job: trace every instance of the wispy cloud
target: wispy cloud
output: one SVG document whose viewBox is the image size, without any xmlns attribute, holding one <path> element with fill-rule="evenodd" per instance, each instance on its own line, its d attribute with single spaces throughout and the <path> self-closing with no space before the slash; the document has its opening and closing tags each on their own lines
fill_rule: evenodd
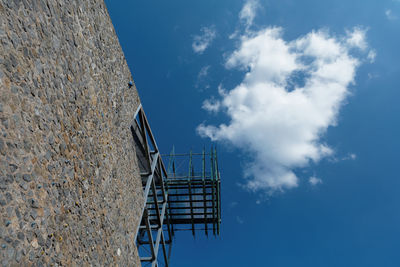
<svg viewBox="0 0 400 267">
<path fill-rule="evenodd" d="M 210 70 L 210 65 L 209 65 L 202 67 L 199 72 L 198 74 L 198 78 L 200 78 L 200 79 L 207 76 L 208 74 L 209 68 Z"/>
<path fill-rule="evenodd" d="M 368 29 L 366 28 L 360 27 L 356 27 L 351 30 L 347 30 L 345 39 L 348 46 L 357 48 L 363 51 L 369 50 L 368 51 L 367 56 L 367 60 L 371 63 L 375 62 L 376 55 L 376 51 L 373 49 L 369 48 L 366 40 L 366 36 Z"/>
<path fill-rule="evenodd" d="M 209 88 L 209 86 L 210 85 L 206 84 L 207 80 L 207 77 L 209 73 L 209 69 L 212 67 L 209 65 L 202 67 L 199 72 L 197 76 L 196 82 L 195 84 L 195 88 L 199 88 L 200 86 L 204 86 L 205 89 Z"/>
<path fill-rule="evenodd" d="M 254 19 L 256 15 L 257 8 L 259 7 L 259 4 L 257 0 L 248 0 L 244 5 L 239 14 L 239 17 L 247 29 L 253 24 Z"/>
<path fill-rule="evenodd" d="M 346 32 L 347 35 L 345 41 L 346 39 L 346 43 L 350 46 L 356 47 L 364 51 L 365 50 L 366 50 L 368 46 L 366 40 L 366 35 L 367 29 L 359 27 L 356 27 L 350 31 L 348 29 Z"/>
<path fill-rule="evenodd" d="M 201 35 L 195 35 L 193 38 L 192 48 L 195 53 L 202 54 L 209 46 L 215 38 L 216 36 L 216 31 L 215 26 L 211 26 L 209 27 L 202 27 L 200 31 L 201 31 Z"/>
<path fill-rule="evenodd" d="M 368 73 L 368 79 L 371 80 L 379 77 L 379 74 L 375 73 Z"/>
<path fill-rule="evenodd" d="M 338 162 L 342 161 L 355 160 L 357 159 L 357 155 L 354 153 L 348 153 L 348 154 L 344 156 L 338 157 L 335 156 L 330 158 L 329 160 L 332 162 Z"/>
<path fill-rule="evenodd" d="M 229 69 L 240 69 L 246 72 L 244 80 L 230 91 L 219 88 L 220 100 L 203 104 L 203 108 L 214 111 L 223 111 L 230 117 L 230 121 L 217 126 L 204 124 L 199 125 L 197 130 L 200 135 L 216 141 L 224 141 L 237 147 L 249 155 L 244 172 L 246 188 L 255 191 L 263 191 L 270 193 L 298 186 L 298 178 L 293 170 L 307 166 L 312 162 L 317 162 L 323 158 L 332 155 L 333 151 L 321 138 L 330 126 L 335 126 L 340 108 L 349 93 L 349 86 L 354 83 L 356 71 L 362 61 L 351 53 L 356 49 L 363 51 L 365 58 L 370 50 L 365 40 L 365 32 L 359 28 L 347 32 L 346 36 L 340 37 L 332 36 L 326 31 L 313 31 L 295 40 L 287 41 L 282 38 L 283 29 L 279 27 L 268 27 L 257 32 L 247 32 L 240 37 L 241 45 L 226 59 L 225 66 Z"/>
<path fill-rule="evenodd" d="M 392 20 L 390 21 L 396 20 L 399 18 L 394 14 L 393 13 L 391 9 L 386 9 L 385 12 L 385 14 L 388 20 Z"/>
<path fill-rule="evenodd" d="M 313 186 L 315 186 L 319 184 L 322 184 L 322 180 L 321 179 L 314 176 L 313 176 L 309 178 L 309 183 Z"/>
<path fill-rule="evenodd" d="M 345 156 L 344 160 L 355 160 L 357 157 L 357 155 L 353 153 L 351 153 L 346 157 Z"/>
<path fill-rule="evenodd" d="M 375 61 L 376 55 L 376 51 L 372 49 L 368 52 L 367 59 L 368 59 L 370 63 L 374 63 Z"/>
<path fill-rule="evenodd" d="M 221 106 L 220 102 L 216 100 L 213 98 L 209 99 L 207 99 L 203 102 L 202 107 L 204 109 L 208 111 L 209 112 L 214 113 L 218 112 Z"/>
<path fill-rule="evenodd" d="M 221 102 L 213 97 L 209 98 L 211 99 L 207 99 L 203 101 L 202 107 L 205 111 L 206 110 L 211 113 L 216 113 L 220 110 L 221 106 Z M 218 91 L 219 95 L 223 95 L 225 91 L 225 90 L 221 85 L 218 86 Z"/>
</svg>

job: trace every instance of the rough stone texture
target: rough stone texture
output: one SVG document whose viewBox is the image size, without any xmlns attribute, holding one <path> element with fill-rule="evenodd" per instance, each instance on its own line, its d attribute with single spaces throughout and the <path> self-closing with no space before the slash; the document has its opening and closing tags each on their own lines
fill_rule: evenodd
<svg viewBox="0 0 400 267">
<path fill-rule="evenodd" d="M 110 266 L 139 266 L 136 247 L 133 242 L 143 200 L 142 191 L 132 137 L 129 128 L 139 101 L 135 86 L 128 88 L 128 83 L 132 78 L 103 0 L 14 0 L 0 0 L 0 237 L 0 258 L 3 266 Z"/>
</svg>

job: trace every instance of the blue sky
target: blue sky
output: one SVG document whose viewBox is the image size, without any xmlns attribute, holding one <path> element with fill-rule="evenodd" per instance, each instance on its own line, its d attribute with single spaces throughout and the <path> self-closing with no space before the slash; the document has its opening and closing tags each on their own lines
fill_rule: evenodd
<svg viewBox="0 0 400 267">
<path fill-rule="evenodd" d="M 159 147 L 163 153 L 168 153 L 174 144 L 177 152 L 198 151 L 213 144 L 218 146 L 222 185 L 222 226 L 219 238 L 197 236 L 194 240 L 189 232 L 178 233 L 174 242 L 171 259 L 172 266 L 400 266 L 400 193 L 399 157 L 400 145 L 399 65 L 400 59 L 400 1 L 343 1 L 292 0 L 272 1 L 105 1 Z"/>
</svg>

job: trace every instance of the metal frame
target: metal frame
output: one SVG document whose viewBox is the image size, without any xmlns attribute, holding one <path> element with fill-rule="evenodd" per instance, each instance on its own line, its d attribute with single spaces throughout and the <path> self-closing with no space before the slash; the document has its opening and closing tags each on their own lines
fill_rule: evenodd
<svg viewBox="0 0 400 267">
<path fill-rule="evenodd" d="M 162 155 L 169 158 L 168 171 L 168 176 L 166 180 L 166 185 L 168 185 L 169 199 L 169 208 L 170 222 L 174 227 L 174 231 L 187 230 L 191 231 L 194 237 L 196 230 L 203 230 L 208 237 L 209 229 L 212 229 L 213 235 L 219 235 L 221 219 L 220 194 L 220 174 L 218 169 L 217 152 L 216 148 L 211 147 L 210 153 L 205 153 L 205 149 L 200 153 L 193 153 L 192 151 L 188 154 L 175 154 L 174 147 L 170 155 Z M 188 171 L 183 173 L 180 169 L 184 164 L 188 164 Z M 206 157 L 209 157 L 210 163 L 209 165 L 210 171 L 207 171 Z M 204 228 L 200 229 L 195 226 L 203 223 Z"/>
<path fill-rule="evenodd" d="M 171 251 L 172 240 L 175 231 L 190 230 L 194 237 L 196 230 L 204 230 L 207 237 L 211 228 L 214 235 L 219 235 L 221 219 L 220 192 L 220 174 L 218 168 L 216 148 L 211 147 L 211 153 L 206 153 L 204 148 L 202 153 L 176 154 L 173 149 L 170 155 L 165 156 L 169 158 L 168 173 L 166 170 L 142 106 L 139 105 L 131 125 L 131 130 L 135 145 L 137 158 L 144 191 L 144 203 L 142 209 L 140 224 L 136 230 L 135 240 L 141 262 L 151 264 L 152 267 L 169 266 L 169 258 Z M 176 165 L 181 163 L 188 159 L 188 171 L 181 174 L 177 172 Z M 206 156 L 210 156 L 209 171 L 206 171 Z M 197 224 L 204 225 L 204 229 L 195 229 Z M 162 258 L 159 254 L 160 244 L 162 249 Z M 201 171 L 195 169 L 201 165 Z"/>
<path fill-rule="evenodd" d="M 137 244 L 140 258 L 141 262 L 150 262 L 152 267 L 159 266 L 162 262 L 165 266 L 169 266 L 169 257 L 172 240 L 172 233 L 167 206 L 168 204 L 168 194 L 164 184 L 167 174 L 165 167 L 160 155 L 159 151 L 143 109 L 140 104 L 131 125 L 131 131 L 135 142 L 136 152 L 139 167 L 141 174 L 142 184 L 144 188 L 144 203 L 142 210 L 141 222 L 136 231 L 135 243 Z M 161 243 L 163 258 L 158 257 L 160 245 Z M 169 251 L 167 254 L 167 247 L 169 244 Z"/>
</svg>

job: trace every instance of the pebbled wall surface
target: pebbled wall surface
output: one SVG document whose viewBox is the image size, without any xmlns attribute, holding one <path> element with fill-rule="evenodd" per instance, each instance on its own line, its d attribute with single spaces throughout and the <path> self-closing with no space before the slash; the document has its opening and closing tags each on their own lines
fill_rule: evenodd
<svg viewBox="0 0 400 267">
<path fill-rule="evenodd" d="M 4 266 L 140 266 L 135 245 L 133 241 L 143 202 L 143 193 L 132 138 L 129 127 L 139 103 L 136 87 L 129 88 L 128 83 L 132 78 L 103 0 L 0 0 L 0 263 Z"/>
</svg>

